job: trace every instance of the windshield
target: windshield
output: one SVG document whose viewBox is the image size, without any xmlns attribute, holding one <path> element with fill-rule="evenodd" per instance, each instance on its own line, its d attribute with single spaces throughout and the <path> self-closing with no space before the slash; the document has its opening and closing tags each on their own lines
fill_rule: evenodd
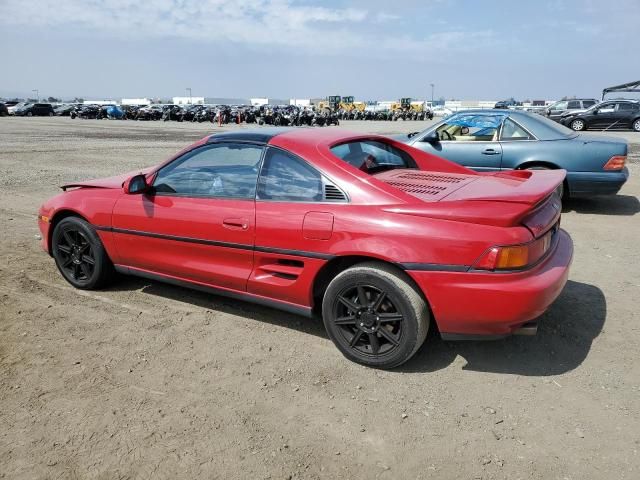
<svg viewBox="0 0 640 480">
<path fill-rule="evenodd" d="M 496 141 L 497 130 L 508 114 L 496 113 L 464 113 L 451 116 L 435 129 L 440 140 L 447 141 Z"/>
<path fill-rule="evenodd" d="M 405 152 L 389 144 L 376 140 L 358 140 L 337 145 L 331 148 L 331 152 L 337 157 L 347 163 L 369 174 L 373 174 L 388 170 L 400 168 L 405 169 L 409 168 L 414 169 L 418 168 L 415 162 L 411 156 Z"/>
</svg>

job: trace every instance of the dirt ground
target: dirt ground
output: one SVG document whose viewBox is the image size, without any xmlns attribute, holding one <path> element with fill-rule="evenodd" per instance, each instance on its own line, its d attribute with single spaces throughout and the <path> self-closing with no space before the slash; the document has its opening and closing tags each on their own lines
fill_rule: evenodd
<svg viewBox="0 0 640 480">
<path fill-rule="evenodd" d="M 36 208 L 64 182 L 115 174 L 156 163 L 215 128 L 208 125 L 0 117 L 0 461 L 0 478 L 136 479 L 141 478 L 274 479 L 356 478 L 375 479 L 640 479 L 640 317 L 637 310 L 640 293 L 640 202 L 640 133 L 615 133 L 631 141 L 631 179 L 617 197 L 570 202 L 561 221 L 575 241 L 575 256 L 570 279 L 562 295 L 543 317 L 537 337 L 514 337 L 502 341 L 453 343 L 431 336 L 415 357 L 397 371 L 376 371 L 345 360 L 328 339 L 321 323 L 262 307 L 140 279 L 125 278 L 108 290 L 84 293 L 68 286 L 37 242 Z M 425 122 L 343 122 L 348 129 L 393 133 L 422 129 Z"/>
</svg>

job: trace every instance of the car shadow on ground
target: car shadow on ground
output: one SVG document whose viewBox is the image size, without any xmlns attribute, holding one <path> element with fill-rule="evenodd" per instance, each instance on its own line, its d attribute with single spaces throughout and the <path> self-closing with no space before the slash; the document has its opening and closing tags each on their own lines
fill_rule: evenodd
<svg viewBox="0 0 640 480">
<path fill-rule="evenodd" d="M 628 195 L 612 195 L 590 198 L 579 198 L 566 200 L 563 204 L 563 212 L 568 212 L 573 211 L 577 213 L 590 214 L 619 215 L 623 215 L 630 216 L 634 215 L 640 211 L 640 202 L 637 197 Z"/>
<path fill-rule="evenodd" d="M 560 297 L 540 319 L 537 335 L 533 337 L 509 337 L 502 340 L 490 341 L 470 341 L 448 342 L 442 341 L 438 335 L 431 335 L 416 355 L 398 370 L 405 372 L 432 372 L 447 367 L 459 356 L 466 360 L 465 370 L 485 372 L 514 374 L 528 376 L 547 376 L 561 374 L 575 369 L 584 361 L 590 350 L 593 341 L 602 330 L 606 319 L 607 308 L 605 296 L 599 288 L 584 283 L 569 281 Z"/>
<path fill-rule="evenodd" d="M 593 341 L 602 330 L 607 314 L 606 300 L 601 290 L 594 286 L 569 280 L 561 296 L 540 319 L 538 334 L 533 337 L 511 337 L 494 341 L 467 341 L 449 342 L 443 341 L 433 327 L 425 343 L 410 361 L 393 371 L 398 372 L 429 373 L 449 367 L 460 356 L 466 360 L 465 370 L 533 376 L 558 375 L 575 369 L 585 360 Z M 328 338 L 321 319 L 303 317 L 267 307 L 159 282 L 124 276 L 109 291 L 136 291 L 214 311 L 220 312 L 299 331 L 322 338 Z"/>
<path fill-rule="evenodd" d="M 238 316 L 248 319 L 271 324 L 275 326 L 290 328 L 305 333 L 328 339 L 322 321 L 318 318 L 309 318 L 249 302 L 234 299 L 157 281 L 144 279 L 132 276 L 121 275 L 116 283 L 109 288 L 110 291 L 139 291 L 145 294 L 194 306 L 206 310 Z"/>
</svg>

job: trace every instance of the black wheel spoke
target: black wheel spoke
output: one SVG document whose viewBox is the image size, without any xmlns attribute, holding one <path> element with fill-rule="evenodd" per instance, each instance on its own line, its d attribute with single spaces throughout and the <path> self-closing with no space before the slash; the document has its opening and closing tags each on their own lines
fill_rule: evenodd
<svg viewBox="0 0 640 480">
<path fill-rule="evenodd" d="M 351 325 L 355 324 L 356 320 L 355 316 L 351 315 L 352 316 L 348 316 L 340 317 L 336 318 L 334 322 L 337 325 Z"/>
<path fill-rule="evenodd" d="M 363 333 L 361 330 L 358 330 L 353 336 L 350 342 L 350 346 L 355 346 L 358 341 L 361 337 Z"/>
<path fill-rule="evenodd" d="M 62 268 L 65 268 L 72 264 L 73 260 L 72 257 L 67 257 L 69 258 L 65 259 L 64 263 L 62 264 Z"/>
<path fill-rule="evenodd" d="M 71 247 L 68 245 L 64 245 L 60 244 L 59 246 L 58 244 L 58 249 L 62 252 L 68 255 L 71 253 Z"/>
<path fill-rule="evenodd" d="M 350 311 L 355 312 L 359 309 L 359 306 L 355 304 L 351 301 L 343 296 L 338 296 L 338 301 L 348 308 Z"/>
<path fill-rule="evenodd" d="M 403 316 L 401 314 L 397 313 L 381 313 L 383 314 L 379 314 L 380 322 L 381 323 L 388 323 L 395 322 L 403 320 Z"/>
<path fill-rule="evenodd" d="M 79 277 L 79 264 L 75 263 L 73 263 L 72 266 L 72 275 L 74 279 L 78 279 Z"/>
<path fill-rule="evenodd" d="M 70 247 L 74 245 L 75 243 L 71 236 L 69 232 L 65 230 L 62 231 L 65 240 Z"/>
<path fill-rule="evenodd" d="M 366 294 L 365 290 L 363 286 L 359 286 L 357 287 L 358 299 L 360 306 L 367 306 L 369 305 L 369 301 Z"/>
<path fill-rule="evenodd" d="M 91 276 L 91 272 L 89 267 L 87 264 L 83 263 L 80 264 L 80 269 L 87 279 Z"/>
<path fill-rule="evenodd" d="M 87 255 L 82 255 L 81 259 L 83 263 L 85 263 L 93 266 L 94 264 L 95 266 L 95 261 L 91 256 Z"/>
<path fill-rule="evenodd" d="M 386 298 L 386 294 L 385 292 L 381 292 L 378 296 L 375 302 L 372 307 L 373 311 L 376 312 L 377 312 L 385 298 Z"/>
<path fill-rule="evenodd" d="M 380 349 L 380 345 L 378 337 L 376 333 L 369 333 L 368 336 L 371 348 L 372 353 L 377 355 Z"/>
<path fill-rule="evenodd" d="M 391 343 L 395 346 L 399 345 L 399 340 L 392 335 L 387 329 L 383 327 L 378 330 L 381 335 Z"/>
</svg>

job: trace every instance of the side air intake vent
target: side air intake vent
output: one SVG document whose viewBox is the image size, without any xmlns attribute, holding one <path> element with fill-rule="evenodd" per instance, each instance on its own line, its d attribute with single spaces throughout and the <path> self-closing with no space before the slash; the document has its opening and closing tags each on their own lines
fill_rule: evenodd
<svg viewBox="0 0 640 480">
<path fill-rule="evenodd" d="M 326 184 L 324 188 L 324 201 L 346 201 L 347 199 L 344 193 L 335 186 L 331 184 Z"/>
</svg>

